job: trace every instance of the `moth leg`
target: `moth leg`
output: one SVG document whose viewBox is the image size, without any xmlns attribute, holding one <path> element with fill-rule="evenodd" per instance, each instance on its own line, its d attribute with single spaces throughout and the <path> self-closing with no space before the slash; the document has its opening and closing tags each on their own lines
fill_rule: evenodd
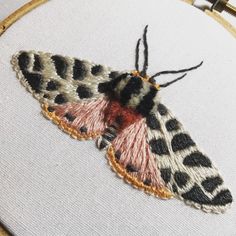
<svg viewBox="0 0 236 236">
<path fill-rule="evenodd" d="M 107 149 L 110 145 L 111 147 L 111 143 L 117 136 L 117 128 L 118 130 L 117 124 L 114 124 L 106 128 L 104 133 L 97 139 L 97 145 L 98 149 L 102 150 Z"/>
</svg>

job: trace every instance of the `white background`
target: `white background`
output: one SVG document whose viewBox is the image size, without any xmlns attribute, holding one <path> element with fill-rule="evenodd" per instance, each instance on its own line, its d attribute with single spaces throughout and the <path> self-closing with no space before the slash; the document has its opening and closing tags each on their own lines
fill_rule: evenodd
<svg viewBox="0 0 236 236">
<path fill-rule="evenodd" d="M 236 204 L 223 215 L 207 214 L 194 209 L 175 199 L 167 201 L 160 200 L 132 188 L 117 177 L 108 165 L 103 153 L 97 150 L 93 141 L 81 142 L 72 139 L 62 132 L 54 125 L 42 117 L 39 104 L 20 84 L 10 66 L 11 55 L 20 50 L 40 50 L 83 58 L 107 65 L 119 70 L 133 69 L 135 44 L 145 25 L 149 23 L 150 74 L 167 69 L 175 69 L 192 66 L 204 59 L 204 65 L 196 71 L 189 73 L 186 78 L 162 91 L 163 102 L 177 115 L 194 139 L 211 158 L 220 170 L 227 185 L 235 196 L 236 163 L 235 152 L 236 124 L 235 120 L 236 102 L 235 56 L 236 48 L 235 39 L 213 20 L 191 6 L 176 0 L 157 1 L 129 0 L 112 1 L 108 0 L 74 0 L 66 1 L 51 1 L 27 15 L 11 27 L 0 39 L 0 166 L 0 212 L 1 220 L 9 226 L 16 235 L 162 235 L 236 235 Z M 162 77 L 161 81 L 168 81 L 174 77 Z"/>
</svg>

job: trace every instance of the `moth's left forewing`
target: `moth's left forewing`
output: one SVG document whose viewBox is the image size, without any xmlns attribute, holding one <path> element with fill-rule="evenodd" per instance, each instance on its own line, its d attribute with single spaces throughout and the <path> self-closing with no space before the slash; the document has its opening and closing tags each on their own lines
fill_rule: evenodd
<svg viewBox="0 0 236 236">
<path fill-rule="evenodd" d="M 232 201 L 232 197 L 230 192 L 224 185 L 223 180 L 218 171 L 206 154 L 200 150 L 190 136 L 185 130 L 182 125 L 163 104 L 159 104 L 155 111 L 147 117 L 148 130 L 147 135 L 148 142 L 152 151 L 156 157 L 157 165 L 160 170 L 162 178 L 171 192 L 186 203 L 194 206 L 207 212 L 212 212 L 217 213 L 224 212 L 230 205 Z"/>
<path fill-rule="evenodd" d="M 36 98 L 42 103 L 53 104 L 61 104 L 65 102 L 74 102 L 87 101 L 100 98 L 104 96 L 104 94 L 98 91 L 98 85 L 103 82 L 110 81 L 115 72 L 111 68 L 88 61 L 70 57 L 58 55 L 54 55 L 50 53 L 31 51 L 20 51 L 12 57 L 11 62 L 19 80 L 27 89 Z"/>
<path fill-rule="evenodd" d="M 123 73 L 114 71 L 109 67 L 84 60 L 76 58 L 58 55 L 54 55 L 50 53 L 31 51 L 20 51 L 12 57 L 12 64 L 17 76 L 20 81 L 26 88 L 41 104 L 43 114 L 50 119 L 62 129 L 73 137 L 79 139 L 88 139 L 98 137 L 102 133 L 106 126 L 104 119 L 104 112 L 109 103 L 109 99 L 106 94 L 99 90 L 99 85 L 110 81 Z"/>
</svg>

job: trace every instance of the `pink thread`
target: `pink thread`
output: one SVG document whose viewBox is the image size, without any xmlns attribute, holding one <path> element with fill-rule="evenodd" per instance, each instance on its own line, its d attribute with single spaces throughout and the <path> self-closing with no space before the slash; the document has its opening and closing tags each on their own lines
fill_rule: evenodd
<svg viewBox="0 0 236 236">
<path fill-rule="evenodd" d="M 55 114 L 61 118 L 67 123 L 71 125 L 70 126 L 74 127 L 79 131 L 81 127 L 86 127 L 87 131 L 85 132 L 98 132 L 103 131 L 106 127 L 104 116 L 104 112 L 109 103 L 110 102 L 103 98 L 102 99 L 94 100 L 89 102 L 77 103 L 67 103 L 62 105 L 54 106 L 53 107 L 55 110 Z M 69 114 L 75 118 L 72 122 L 68 121 L 68 119 L 64 115 Z"/>
<path fill-rule="evenodd" d="M 144 183 L 148 181 L 149 185 L 153 186 L 157 188 L 163 187 L 165 185 L 161 177 L 155 161 L 155 158 L 151 151 L 149 146 L 147 142 L 147 128 L 145 123 L 145 119 L 141 119 L 123 130 L 120 133 L 114 140 L 112 144 L 115 150 L 117 151 L 119 150 L 121 154 L 119 162 L 122 166 L 127 167 L 127 165 L 131 165 L 138 171 L 130 173 Z"/>
</svg>

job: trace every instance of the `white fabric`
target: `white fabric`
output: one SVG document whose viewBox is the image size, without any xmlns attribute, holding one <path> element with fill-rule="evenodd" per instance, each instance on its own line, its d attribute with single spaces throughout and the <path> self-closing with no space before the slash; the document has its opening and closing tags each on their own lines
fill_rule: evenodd
<svg viewBox="0 0 236 236">
<path fill-rule="evenodd" d="M 0 141 L 1 145 L 0 152 L 0 212 L 2 221 L 8 225 L 16 235 L 189 235 L 236 235 L 236 206 L 233 202 L 232 208 L 222 215 L 207 214 L 194 209 L 175 199 L 167 201 L 160 200 L 134 189 L 118 178 L 108 165 L 104 153 L 97 150 L 93 141 L 81 142 L 72 139 L 61 131 L 53 124 L 42 117 L 39 104 L 20 84 L 11 68 L 10 61 L 11 55 L 20 50 L 39 50 L 83 58 L 121 70 L 134 68 L 134 50 L 137 39 L 141 36 L 145 25 L 149 24 L 148 38 L 150 51 L 150 61 L 149 74 L 166 69 L 177 69 L 195 65 L 203 59 L 205 64 L 196 71 L 189 73 L 185 79 L 167 88 L 162 90 L 163 101 L 181 121 L 201 148 L 209 155 L 222 174 L 227 185 L 236 197 L 236 188 L 235 182 L 236 148 L 235 142 L 236 134 L 236 87 L 235 70 L 236 66 L 235 55 L 236 50 L 235 39 L 220 26 L 201 12 L 179 1 L 167 0 L 163 1 L 125 0 L 116 1 L 106 0 L 67 0 L 51 1 L 27 15 L 11 27 L 0 39 Z M 160 81 L 168 81 L 175 76 L 163 76 Z"/>
<path fill-rule="evenodd" d="M 16 0 L 18 1 L 12 0 L 0 0 L 0 21 L 4 19 L 8 16 L 13 12 L 28 2 L 30 1 L 24 0 Z"/>
</svg>

